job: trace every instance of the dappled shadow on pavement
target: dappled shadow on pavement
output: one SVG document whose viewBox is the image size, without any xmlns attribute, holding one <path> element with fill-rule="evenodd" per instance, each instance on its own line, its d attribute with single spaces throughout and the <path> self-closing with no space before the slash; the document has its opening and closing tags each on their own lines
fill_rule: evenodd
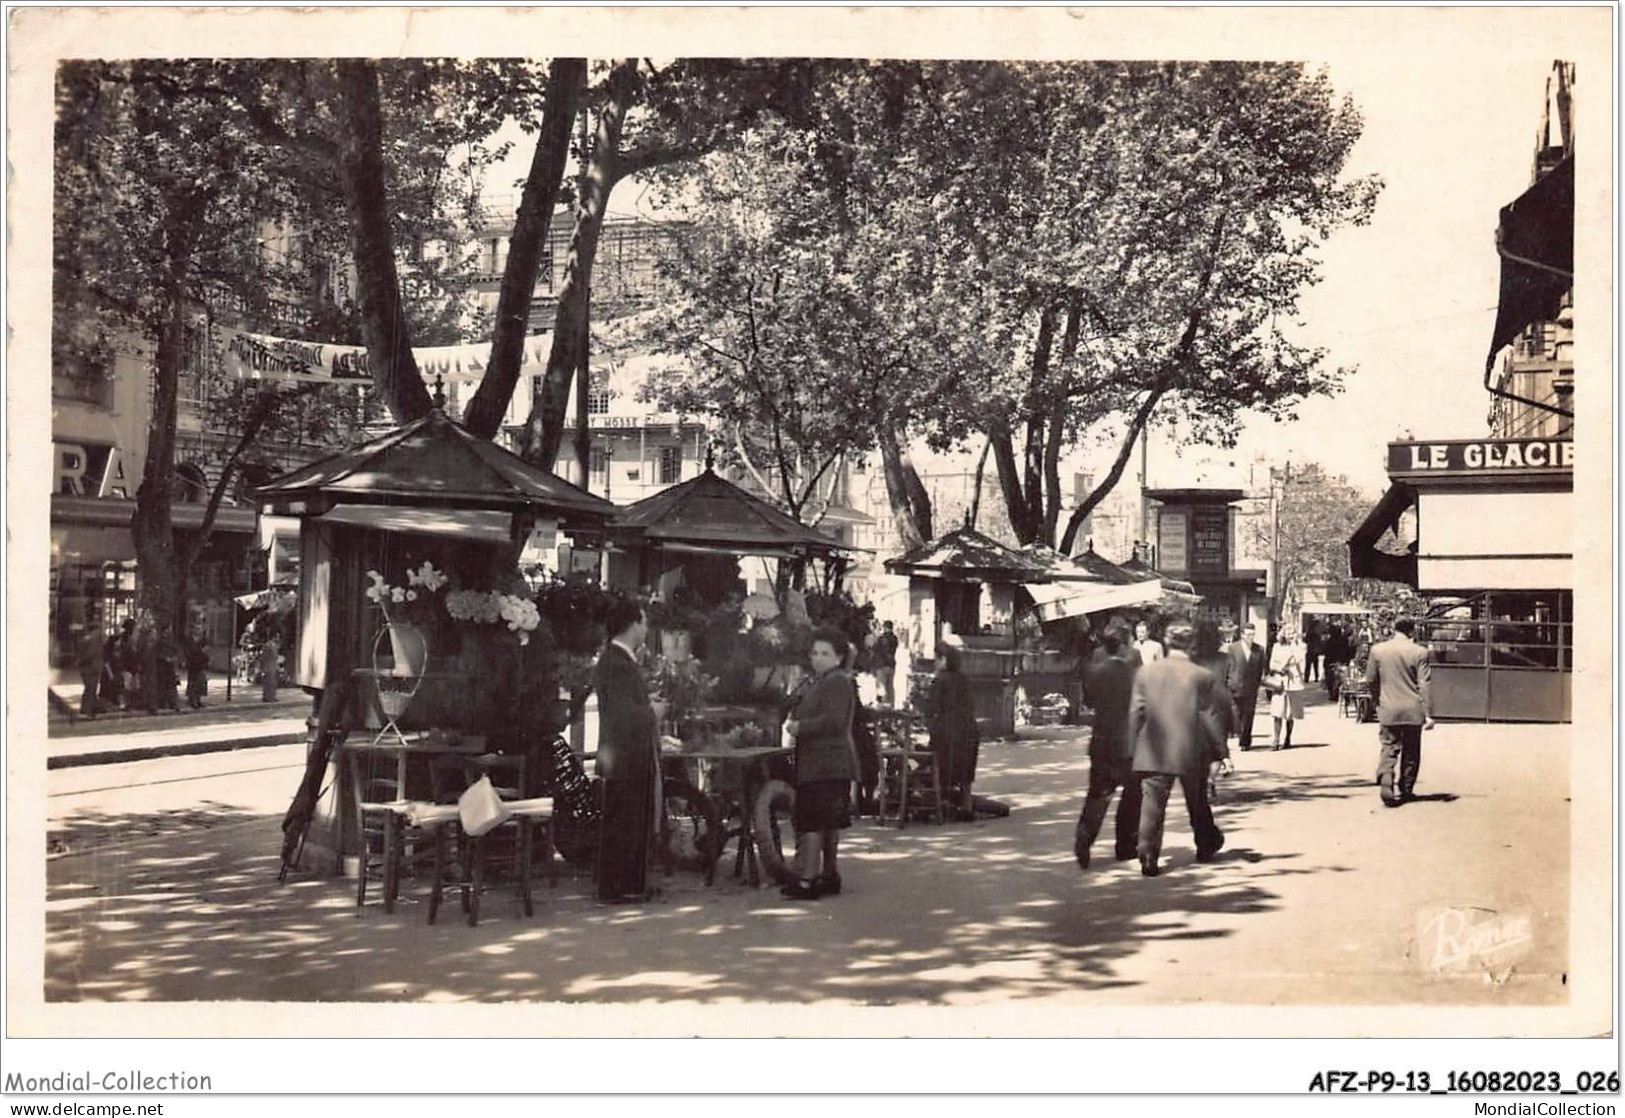
<svg viewBox="0 0 1625 1118">
<path fill-rule="evenodd" d="M 1010 818 L 890 830 L 865 819 L 845 834 L 841 849 L 844 895 L 815 902 L 785 902 L 771 887 L 753 891 L 722 872 L 712 889 L 690 874 L 663 879 L 664 894 L 648 904 L 598 908 L 585 875 L 566 873 L 556 890 L 538 886 L 536 916 L 526 920 L 507 885 L 493 886 L 477 929 L 463 924 L 453 893 L 437 926 L 426 925 L 425 883 L 408 881 L 396 912 L 385 915 L 375 896 L 357 916 L 353 882 L 308 867 L 278 886 L 278 816 L 238 819 L 242 826 L 186 831 L 138 846 L 52 860 L 48 894 L 46 992 L 49 1000 L 686 1001 L 714 1004 L 838 1000 L 870 1004 L 939 1004 L 1036 999 L 1140 984 L 1128 960 L 1164 944 L 1230 938 L 1252 918 L 1281 908 L 1274 881 L 1295 874 L 1340 872 L 1344 867 L 1305 864 L 1293 850 L 1254 850 L 1237 840 L 1211 865 L 1196 865 L 1182 808 L 1171 809 L 1161 878 L 1143 879 L 1135 862 L 1111 862 L 1109 835 L 1102 835 L 1093 869 L 1081 874 L 1071 856 L 1071 838 L 1087 771 L 1076 741 L 1038 741 L 985 747 L 983 791 L 1012 805 Z M 1219 825 L 1233 833 L 1271 803 L 1370 795 L 1371 785 L 1348 778 L 1245 772 L 1227 778 L 1218 808 Z M 111 819 L 80 821 L 83 828 L 150 826 Z"/>
<path fill-rule="evenodd" d="M 180 835 L 187 832 L 253 821 L 258 817 L 231 805 L 205 800 L 193 806 L 147 812 L 111 812 L 99 810 L 76 810 L 70 818 L 49 825 L 47 833 L 47 855 L 54 856 L 80 854 L 110 845 Z"/>
</svg>

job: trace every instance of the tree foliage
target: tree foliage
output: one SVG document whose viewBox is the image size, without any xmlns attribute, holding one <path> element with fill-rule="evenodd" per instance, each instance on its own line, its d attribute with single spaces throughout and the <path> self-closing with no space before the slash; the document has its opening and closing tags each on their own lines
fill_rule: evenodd
<svg viewBox="0 0 1625 1118">
<path fill-rule="evenodd" d="M 345 261 L 330 250 L 350 228 L 336 176 L 336 73 L 327 62 L 216 59 L 65 63 L 59 68 L 53 274 L 53 360 L 59 369 L 107 362 L 117 338 L 133 335 L 152 362 L 151 421 L 132 527 L 145 606 L 164 624 L 184 624 L 187 577 L 246 453 L 269 432 L 354 430 L 343 408 L 284 404 L 303 395 L 261 385 L 225 385 L 209 377 L 206 338 L 211 325 L 233 325 L 286 335 L 315 330 L 314 341 L 347 340 L 361 333 L 361 316 L 340 297 Z M 411 61 L 389 70 L 387 95 L 406 109 L 380 128 L 379 141 L 394 189 L 388 215 L 392 238 L 419 245 L 449 230 L 457 192 L 448 172 L 451 137 L 465 135 L 463 119 L 443 110 L 464 100 L 429 97 L 437 82 L 457 84 L 495 64 L 445 64 Z M 178 539 L 173 526 L 178 417 L 184 380 L 189 395 L 202 395 L 219 467 L 200 531 Z M 455 341 L 454 322 L 461 317 L 461 263 L 454 257 L 415 262 L 403 272 L 412 296 L 403 328 L 431 341 Z"/>
<path fill-rule="evenodd" d="M 865 414 L 868 438 L 879 447 L 895 514 L 908 543 L 929 535 L 929 501 L 904 456 L 910 439 L 923 437 L 940 448 L 987 438 L 1012 525 L 1020 541 L 1072 545 L 1083 519 L 1120 479 L 1134 438 L 1153 418 L 1177 419 L 1201 441 L 1230 446 L 1242 412 L 1285 416 L 1306 395 L 1335 391 L 1340 373 L 1286 334 L 1300 294 L 1319 274 L 1313 248 L 1342 226 L 1367 220 L 1379 184 L 1341 175 L 1361 122 L 1351 104 L 1335 99 L 1325 78 L 1296 65 L 897 62 L 827 63 L 772 130 L 759 122 L 750 150 L 792 189 L 758 190 L 752 199 L 773 239 L 780 274 L 806 290 L 806 314 L 778 321 L 778 341 L 858 402 L 878 379 L 886 397 Z M 1063 527 L 1060 458 L 1083 439 L 1114 429 L 1121 439 L 1116 464 Z M 687 216 L 724 238 L 740 206 L 705 187 L 706 167 Z M 737 262 L 722 253 L 716 274 L 689 287 L 736 282 Z M 717 415 L 734 405 L 716 398 Z"/>
<path fill-rule="evenodd" d="M 1334 584 L 1340 590 L 1353 589 L 1347 541 L 1371 509 L 1371 499 L 1341 475 L 1331 476 L 1317 463 L 1285 468 L 1274 476 L 1278 503 L 1274 524 L 1253 522 L 1253 553 L 1273 555 L 1276 567 L 1276 616 L 1291 593 L 1306 582 L 1321 581 Z"/>
</svg>

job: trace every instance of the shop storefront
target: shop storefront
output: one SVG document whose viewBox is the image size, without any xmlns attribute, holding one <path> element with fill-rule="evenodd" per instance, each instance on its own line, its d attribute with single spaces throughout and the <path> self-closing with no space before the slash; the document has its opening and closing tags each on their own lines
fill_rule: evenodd
<svg viewBox="0 0 1625 1118">
<path fill-rule="evenodd" d="M 1391 488 L 1350 540 L 1352 574 L 1406 582 L 1431 600 L 1430 611 L 1418 634 L 1432 649 L 1434 711 L 1438 717 L 1483 720 L 1562 722 L 1571 719 L 1574 663 L 1572 569 L 1574 528 L 1572 517 L 1573 444 L 1568 439 L 1490 439 L 1391 443 L 1387 452 Z M 1409 510 L 1414 510 L 1416 539 L 1405 554 L 1377 551 L 1377 542 Z"/>
<path fill-rule="evenodd" d="M 137 569 L 130 527 L 135 505 L 132 499 L 58 493 L 51 497 L 51 550 L 49 632 L 49 668 L 72 673 L 89 616 L 105 635 L 137 609 Z M 212 537 L 193 564 L 192 605 L 206 626 L 217 669 L 229 663 L 231 596 L 264 581 L 256 569 L 262 555 L 255 546 L 256 513 L 254 509 L 226 506 L 218 510 Z M 196 503 L 177 503 L 172 510 L 177 533 L 182 537 L 201 526 L 204 508 Z"/>
</svg>

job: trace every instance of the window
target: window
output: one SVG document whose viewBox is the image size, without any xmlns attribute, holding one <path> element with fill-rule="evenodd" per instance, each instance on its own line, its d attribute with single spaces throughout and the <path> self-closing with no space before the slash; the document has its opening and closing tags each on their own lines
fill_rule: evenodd
<svg viewBox="0 0 1625 1118">
<path fill-rule="evenodd" d="M 665 485 L 674 484 L 680 481 L 682 456 L 681 447 L 669 446 L 659 449 L 658 483 Z"/>
<path fill-rule="evenodd" d="M 599 447 L 594 447 L 590 449 L 589 460 L 589 469 L 591 474 L 596 477 L 604 477 L 608 471 L 609 454 L 607 448 Z"/>
<path fill-rule="evenodd" d="M 588 390 L 587 409 L 589 415 L 606 414 L 609 410 L 611 395 L 606 377 L 594 377 L 593 381 Z"/>
</svg>

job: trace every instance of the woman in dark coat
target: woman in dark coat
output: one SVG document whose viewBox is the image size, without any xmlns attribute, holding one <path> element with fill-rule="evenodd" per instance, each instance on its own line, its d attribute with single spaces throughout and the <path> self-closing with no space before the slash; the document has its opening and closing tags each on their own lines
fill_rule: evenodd
<svg viewBox="0 0 1625 1118">
<path fill-rule="evenodd" d="M 841 819 L 850 785 L 858 773 L 852 731 L 856 693 L 850 678 L 841 667 L 851 646 L 839 629 L 821 628 L 814 631 L 809 657 L 815 676 L 784 728 L 795 741 L 796 791 L 794 826 L 797 837 L 798 879 L 783 887 L 782 894 L 793 899 L 811 899 L 841 893 L 841 881 L 836 861 Z"/>
<path fill-rule="evenodd" d="M 936 764 L 945 795 L 961 815 L 971 812 L 970 788 L 974 780 L 979 750 L 979 734 L 969 682 L 961 669 L 961 658 L 958 650 L 948 646 L 938 648 L 938 670 L 932 681 L 925 703 L 929 719 L 929 747 L 936 756 Z"/>
</svg>

